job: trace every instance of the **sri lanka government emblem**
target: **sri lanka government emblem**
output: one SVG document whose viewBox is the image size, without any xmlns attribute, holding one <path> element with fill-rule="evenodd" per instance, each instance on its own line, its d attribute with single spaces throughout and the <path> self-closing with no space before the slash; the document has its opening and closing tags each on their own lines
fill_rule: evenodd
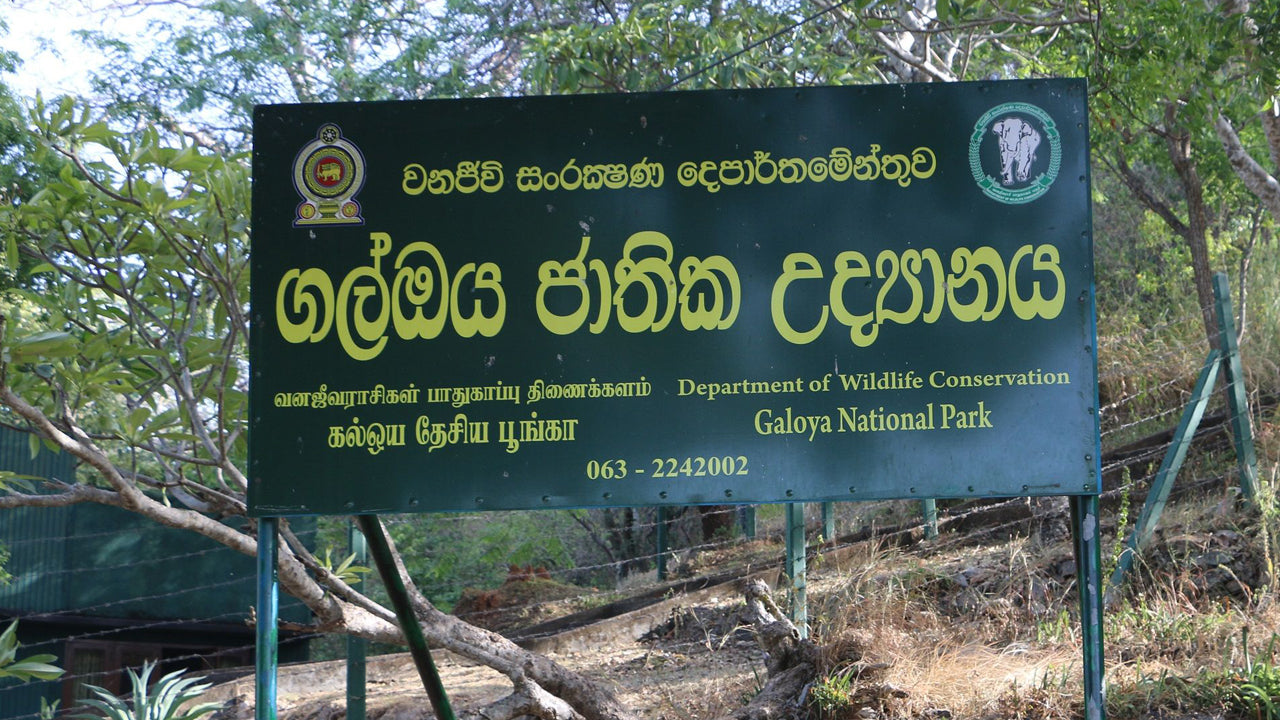
<svg viewBox="0 0 1280 720">
<path fill-rule="evenodd" d="M 365 182 L 365 162 L 362 154 L 357 146 L 342 136 L 340 128 L 333 124 L 324 124 L 319 130 L 315 139 L 304 146 L 296 156 L 293 169 L 294 186 L 303 199 L 296 209 L 295 226 L 321 225 L 363 225 L 360 205 L 355 199 Z"/>
<path fill-rule="evenodd" d="M 1022 204 L 1031 202 L 1046 193 L 1057 177 L 1061 166 L 1062 154 L 1060 133 L 1053 119 L 1039 107 L 1027 103 L 1015 102 L 996 106 L 983 115 L 976 123 L 969 143 L 969 162 L 974 179 L 984 194 L 993 199 L 1006 204 Z"/>
</svg>

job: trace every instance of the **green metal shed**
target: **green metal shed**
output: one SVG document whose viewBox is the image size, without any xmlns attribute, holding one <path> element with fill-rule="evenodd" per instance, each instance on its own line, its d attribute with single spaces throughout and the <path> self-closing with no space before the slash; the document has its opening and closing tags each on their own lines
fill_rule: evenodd
<svg viewBox="0 0 1280 720">
<path fill-rule="evenodd" d="M 0 624 L 19 619 L 20 654 L 53 653 L 68 674 L 62 681 L 19 684 L 0 680 L 0 719 L 36 718 L 43 698 L 49 703 L 61 699 L 63 709 L 87 693 L 85 682 L 120 691 L 128 687 L 122 668 L 139 666 L 146 659 L 166 661 L 161 669 L 188 667 L 205 676 L 216 669 L 252 665 L 254 635 L 248 621 L 255 590 L 255 560 L 194 533 L 165 527 L 115 507 L 87 503 L 65 507 L 0 510 L 0 545 L 11 553 L 5 568 L 13 579 L 0 589 Z M 0 470 L 72 481 L 75 471 L 74 458 L 44 450 L 32 459 L 25 434 L 0 429 Z M 283 634 L 280 659 L 287 662 L 307 659 L 308 638 Z M 309 610 L 291 598 L 282 598 L 282 618 L 299 624 L 310 621 Z M 296 533 L 305 538 L 314 536 L 315 522 L 294 523 Z M 223 518 L 230 525 L 245 524 L 246 518 Z"/>
</svg>

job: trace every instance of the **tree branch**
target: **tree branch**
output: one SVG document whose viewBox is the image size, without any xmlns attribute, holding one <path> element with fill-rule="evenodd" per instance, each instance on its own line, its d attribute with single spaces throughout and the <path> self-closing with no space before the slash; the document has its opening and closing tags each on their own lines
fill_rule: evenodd
<svg viewBox="0 0 1280 720">
<path fill-rule="evenodd" d="M 1274 176 L 1266 171 L 1246 150 L 1233 125 L 1225 115 L 1219 112 L 1215 122 L 1215 129 L 1234 171 L 1249 191 L 1257 197 L 1276 221 L 1280 223 L 1280 184 Z M 1280 120 L 1273 124 L 1277 126 L 1272 129 L 1265 118 L 1263 127 L 1267 129 L 1269 142 L 1274 132 L 1277 144 L 1280 144 Z"/>
<path fill-rule="evenodd" d="M 1156 196 L 1145 179 L 1130 167 L 1123 149 L 1118 149 L 1116 153 L 1116 163 L 1112 166 L 1119 174 L 1124 183 L 1143 205 L 1156 214 L 1178 235 L 1185 238 L 1189 235 L 1189 228 L 1174 212 L 1171 207 Z"/>
<path fill-rule="evenodd" d="M 85 502 L 92 502 L 120 507 L 124 505 L 117 493 L 81 484 L 73 484 L 45 479 L 44 484 L 61 490 L 58 494 L 26 494 L 9 492 L 0 496 L 0 509 L 11 509 L 23 507 L 64 507 Z"/>
</svg>

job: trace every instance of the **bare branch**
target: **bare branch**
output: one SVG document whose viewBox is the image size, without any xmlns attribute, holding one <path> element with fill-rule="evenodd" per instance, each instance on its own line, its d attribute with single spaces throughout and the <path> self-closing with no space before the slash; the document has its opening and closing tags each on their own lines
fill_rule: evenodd
<svg viewBox="0 0 1280 720">
<path fill-rule="evenodd" d="M 122 507 L 123 503 L 118 494 L 110 491 L 81 484 L 74 484 L 51 480 L 45 480 L 43 484 L 60 491 L 56 494 L 27 494 L 10 492 L 0 496 L 0 509 L 10 509 L 22 507 L 63 507 L 86 502 L 91 502 Z"/>
<path fill-rule="evenodd" d="M 1247 151 L 1229 119 L 1223 113 L 1218 113 L 1215 124 L 1215 129 L 1235 173 L 1249 190 L 1263 203 L 1275 220 L 1280 221 L 1280 184 L 1274 176 L 1266 171 Z M 1279 127 L 1273 131 L 1280 137 Z M 1264 119 L 1264 127 L 1268 126 Z"/>
</svg>

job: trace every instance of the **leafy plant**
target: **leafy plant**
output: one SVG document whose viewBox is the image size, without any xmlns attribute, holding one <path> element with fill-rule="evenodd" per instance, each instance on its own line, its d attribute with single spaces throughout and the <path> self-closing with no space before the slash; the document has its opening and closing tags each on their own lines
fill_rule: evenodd
<svg viewBox="0 0 1280 720">
<path fill-rule="evenodd" d="M 1103 578 L 1110 577 L 1118 566 L 1125 549 L 1130 518 L 1132 481 L 1130 469 L 1127 465 L 1122 468 L 1120 505 L 1116 513 L 1116 525 L 1114 541 L 1103 572 Z"/>
<path fill-rule="evenodd" d="M 331 554 L 333 548 L 325 548 L 323 559 L 319 559 L 319 564 L 345 583 L 352 584 L 361 580 L 363 576 L 371 571 L 369 567 L 353 564 L 356 557 L 353 553 L 344 558 L 335 566 Z"/>
<path fill-rule="evenodd" d="M 810 691 L 809 699 L 811 706 L 817 710 L 818 717 L 823 718 L 837 717 L 851 706 L 853 702 L 854 679 L 852 669 L 845 669 L 824 676 L 814 683 Z"/>
<path fill-rule="evenodd" d="M 92 685 L 86 685 L 100 699 L 87 699 L 80 702 L 99 711 L 101 715 L 87 713 L 79 714 L 73 717 L 91 720 L 193 720 L 219 709 L 222 703 L 211 702 L 201 703 L 183 711 L 183 705 L 197 698 L 211 686 L 207 683 L 201 683 L 202 677 L 185 678 L 181 669 L 165 675 L 150 687 L 150 676 L 157 664 L 149 661 L 144 663 L 141 674 L 136 673 L 132 668 L 128 669 L 132 690 L 131 704 L 103 688 Z"/>
<path fill-rule="evenodd" d="M 1272 662 L 1277 635 L 1273 634 L 1267 649 L 1265 660 L 1251 658 L 1248 653 L 1248 626 L 1242 628 L 1242 642 L 1246 655 L 1244 669 L 1226 673 L 1222 679 L 1225 703 L 1245 716 L 1273 720 L 1280 718 L 1280 668 Z"/>
<path fill-rule="evenodd" d="M 53 655 L 41 654 L 18 660 L 16 656 L 20 645 L 16 636 L 18 623 L 15 619 L 0 636 L 0 678 L 15 678 L 24 682 L 32 680 L 52 680 L 61 676 L 64 671 L 50 663 L 57 659 Z"/>
</svg>

